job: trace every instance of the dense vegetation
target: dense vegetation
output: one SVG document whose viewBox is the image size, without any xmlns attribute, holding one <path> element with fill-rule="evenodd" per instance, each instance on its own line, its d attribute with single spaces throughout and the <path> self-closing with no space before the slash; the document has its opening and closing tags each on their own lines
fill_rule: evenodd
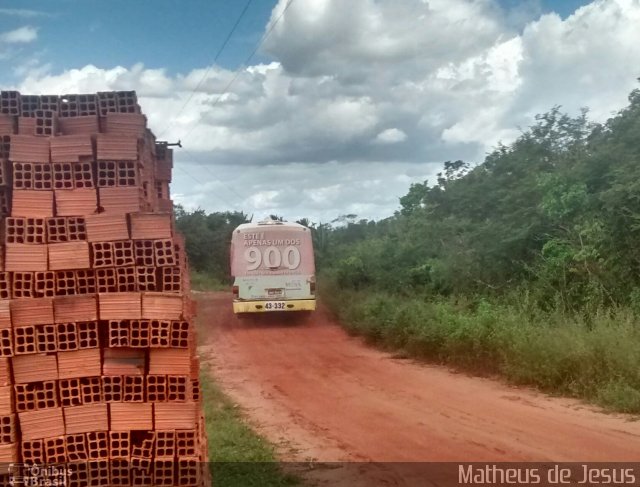
<svg viewBox="0 0 640 487">
<path fill-rule="evenodd" d="M 475 167 L 461 161 L 447 161 L 435 184 L 415 183 L 400 201 L 400 209 L 394 216 L 378 222 L 357 221 L 349 214 L 337 225 L 313 225 L 318 266 L 323 276 L 321 294 L 347 326 L 377 342 L 434 360 L 504 375 L 510 380 L 585 398 L 622 411 L 640 413 L 640 123 L 640 89 L 630 93 L 628 107 L 602 125 L 589 122 L 586 110 L 574 118 L 556 108 L 536 118 L 535 123 L 510 145 L 500 145 Z"/>
</svg>

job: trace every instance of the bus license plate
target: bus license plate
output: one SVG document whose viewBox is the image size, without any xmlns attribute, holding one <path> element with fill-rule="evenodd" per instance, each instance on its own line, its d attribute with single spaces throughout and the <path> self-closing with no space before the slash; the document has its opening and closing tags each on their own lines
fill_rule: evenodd
<svg viewBox="0 0 640 487">
<path fill-rule="evenodd" d="M 264 307 L 265 310 L 270 311 L 285 310 L 286 308 L 286 303 L 282 301 L 271 301 L 269 302 L 265 302 Z"/>
</svg>

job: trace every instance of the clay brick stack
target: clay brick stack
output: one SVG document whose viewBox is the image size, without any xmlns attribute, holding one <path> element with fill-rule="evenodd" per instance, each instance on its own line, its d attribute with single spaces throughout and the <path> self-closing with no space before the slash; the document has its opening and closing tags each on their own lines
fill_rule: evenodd
<svg viewBox="0 0 640 487">
<path fill-rule="evenodd" d="M 191 486 L 210 485 L 206 470 L 207 448 L 201 405 L 193 314 L 183 239 L 175 233 L 169 189 L 173 152 L 149 131 L 134 92 L 105 92 L 85 95 L 29 96 L 7 91 L 0 93 L 0 211 L 2 215 L 2 243 L 0 263 L 0 462 L 75 463 L 76 485 L 118 485 Z"/>
</svg>

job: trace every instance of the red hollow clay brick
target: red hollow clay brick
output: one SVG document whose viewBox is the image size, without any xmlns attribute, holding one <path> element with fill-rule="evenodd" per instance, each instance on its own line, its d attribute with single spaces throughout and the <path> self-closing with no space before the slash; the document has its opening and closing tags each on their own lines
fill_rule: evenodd
<svg viewBox="0 0 640 487">
<path fill-rule="evenodd" d="M 135 259 L 133 241 L 129 240 L 124 240 L 122 241 L 114 241 L 113 244 L 114 260 L 114 264 L 116 267 L 133 266 L 135 263 Z"/>
<path fill-rule="evenodd" d="M 139 266 L 135 268 L 135 272 L 136 286 L 138 291 L 158 291 L 157 286 L 156 271 L 156 267 L 147 267 Z"/>
<path fill-rule="evenodd" d="M 32 411 L 38 409 L 36 402 L 36 383 L 27 383 L 23 384 L 15 384 L 14 389 L 15 393 L 14 397 L 15 401 L 15 411 L 18 412 Z"/>
<path fill-rule="evenodd" d="M 189 321 L 171 321 L 171 328 L 170 347 L 175 348 L 188 348 L 193 335 L 191 327 Z"/>
<path fill-rule="evenodd" d="M 58 120 L 60 131 L 67 135 L 77 135 L 81 134 L 88 135 L 92 135 L 99 132 L 99 123 L 97 115 L 91 116 L 63 117 Z"/>
<path fill-rule="evenodd" d="M 97 191 L 91 187 L 77 188 L 73 189 L 61 189 L 55 190 L 55 199 L 56 213 L 60 216 L 83 216 L 95 214 L 98 204 L 97 195 Z"/>
<path fill-rule="evenodd" d="M 161 375 L 146 375 L 146 381 L 147 401 L 152 402 L 165 402 L 167 399 L 167 376 Z"/>
<path fill-rule="evenodd" d="M 196 486 L 200 485 L 200 474 L 201 472 L 200 467 L 201 463 L 198 457 L 194 456 L 195 457 L 178 457 L 176 469 L 177 486 Z"/>
<path fill-rule="evenodd" d="M 113 242 L 91 242 L 92 268 L 98 268 L 113 267 L 115 264 L 114 260 L 113 247 Z"/>
<path fill-rule="evenodd" d="M 84 377 L 80 378 L 82 404 L 92 404 L 104 402 L 104 399 L 102 387 L 102 380 L 101 376 L 96 376 L 92 377 Z"/>
<path fill-rule="evenodd" d="M 14 299 L 23 298 L 29 298 L 34 297 L 34 272 L 12 272 L 12 296 Z"/>
<path fill-rule="evenodd" d="M 138 213 L 130 215 L 131 229 L 131 238 L 135 240 L 142 239 L 170 239 L 172 236 L 172 220 L 170 214 L 152 213 Z"/>
<path fill-rule="evenodd" d="M 34 354 L 29 355 L 17 356 L 12 359 L 14 379 L 16 383 L 25 383 L 29 382 L 57 380 L 58 376 L 56 355 Z"/>
<path fill-rule="evenodd" d="M 65 432 L 65 424 L 63 419 L 62 408 L 53 408 L 34 411 L 23 412 L 18 414 L 19 418 L 21 431 L 23 440 L 32 440 L 44 437 L 64 436 Z"/>
<path fill-rule="evenodd" d="M 44 439 L 36 439 L 34 440 L 23 440 L 21 443 L 21 450 L 22 458 L 23 462 L 28 463 L 36 463 L 41 464 L 45 462 Z"/>
<path fill-rule="evenodd" d="M 79 269 L 74 271 L 76 284 L 76 290 L 78 294 L 95 294 L 97 291 L 95 272 L 93 269 Z"/>
<path fill-rule="evenodd" d="M 142 211 L 142 204 L 143 196 L 140 188 L 136 186 L 130 187 L 99 187 L 99 196 L 100 204 L 106 213 L 117 214 L 124 214 Z"/>
<path fill-rule="evenodd" d="M 109 347 L 130 347 L 130 322 L 127 320 L 110 320 L 108 323 L 108 341 Z"/>
<path fill-rule="evenodd" d="M 159 240 L 154 240 L 155 264 L 160 267 L 165 266 L 174 266 L 178 264 L 177 258 L 174 245 L 172 239 L 157 239 Z"/>
<path fill-rule="evenodd" d="M 117 291 L 124 293 L 130 292 L 132 293 L 138 291 L 136 271 L 135 267 L 118 267 L 114 270 L 116 271 L 117 287 Z"/>
<path fill-rule="evenodd" d="M 74 189 L 73 162 L 53 162 L 52 165 L 52 169 L 53 187 L 55 190 L 62 189 Z"/>
<path fill-rule="evenodd" d="M 165 348 L 170 346 L 171 325 L 171 321 L 149 320 L 150 328 L 150 347 L 161 348 Z"/>
<path fill-rule="evenodd" d="M 66 431 L 67 434 L 87 433 L 93 431 L 100 431 L 107 430 L 109 425 L 108 410 L 107 404 L 92 404 L 87 405 L 64 408 L 64 416 Z"/>
<path fill-rule="evenodd" d="M 57 243 L 48 245 L 49 259 L 49 269 L 54 270 L 77 269 L 85 269 L 90 267 L 89 248 L 88 242 L 84 241 L 79 241 L 75 242 Z"/>
<path fill-rule="evenodd" d="M 153 463 L 153 485 L 160 486 L 174 486 L 175 471 L 176 463 L 172 457 L 171 459 L 166 459 L 155 460 Z"/>
<path fill-rule="evenodd" d="M 86 436 L 83 432 L 76 434 L 69 434 L 65 436 L 67 460 L 69 462 L 83 462 L 89 459 Z"/>
<path fill-rule="evenodd" d="M 5 298 L 6 299 L 0 299 L 0 329 L 6 328 L 10 328 L 12 324 L 11 321 L 11 314 L 10 307 L 11 303 L 10 300 Z"/>
<path fill-rule="evenodd" d="M 94 431 L 86 433 L 86 437 L 88 458 L 92 460 L 105 459 L 109 459 L 109 439 L 107 431 Z"/>
<path fill-rule="evenodd" d="M 155 348 L 149 350 L 149 374 L 162 375 L 167 375 L 171 374 L 178 375 L 190 375 L 191 367 L 191 354 L 189 349 Z"/>
<path fill-rule="evenodd" d="M 146 348 L 150 346 L 150 322 L 147 320 L 132 320 L 130 323 L 130 346 L 133 348 Z"/>
<path fill-rule="evenodd" d="M 64 270 L 55 272 L 55 290 L 57 296 L 69 296 L 77 294 L 76 285 L 75 272 L 72 270 Z"/>
<path fill-rule="evenodd" d="M 10 365 L 10 359 L 6 358 L 0 358 L 0 387 L 10 385 L 12 382 L 12 377 Z"/>
<path fill-rule="evenodd" d="M 89 479 L 88 487 L 101 486 L 108 486 L 110 481 L 109 474 L 109 470 L 110 462 L 107 460 L 94 460 L 89 462 L 88 461 Z"/>
<path fill-rule="evenodd" d="M 97 321 L 89 321 L 85 322 L 77 322 L 78 342 L 78 348 L 81 349 L 96 348 L 100 346 L 99 337 L 99 327 Z"/>
<path fill-rule="evenodd" d="M 110 429 L 114 431 L 143 430 L 153 430 L 154 421 L 153 416 L 153 407 L 151 403 L 114 403 L 109 403 L 110 417 Z"/>
<path fill-rule="evenodd" d="M 154 240 L 135 240 L 134 243 L 135 256 L 135 260 L 136 266 L 155 266 L 155 257 Z"/>
<path fill-rule="evenodd" d="M 146 354 L 144 349 L 120 348 L 108 348 L 103 350 L 103 360 L 102 375 L 145 375 Z"/>
<path fill-rule="evenodd" d="M 116 270 L 117 269 L 110 267 L 106 268 L 101 268 L 95 269 L 96 289 L 98 293 L 110 293 L 118 291 L 118 286 Z"/>
<path fill-rule="evenodd" d="M 32 135 L 14 135 L 11 139 L 11 143 L 9 160 L 16 162 L 31 162 L 46 163 L 50 162 L 49 138 L 44 138 L 36 137 Z"/>
<path fill-rule="evenodd" d="M 155 432 L 156 435 L 153 456 L 156 458 L 165 458 L 172 459 L 176 456 L 175 434 L 175 430 L 160 430 Z"/>
<path fill-rule="evenodd" d="M 56 297 L 54 301 L 55 319 L 55 323 L 64 323 L 74 321 L 94 321 L 98 319 L 97 302 L 96 295 L 80 295 L 78 296 L 68 296 Z"/>
<path fill-rule="evenodd" d="M 96 348 L 64 352 L 59 352 L 57 360 L 58 364 L 58 379 L 64 379 L 68 378 L 98 376 L 101 375 L 101 355 L 100 350 Z"/>
<path fill-rule="evenodd" d="M 49 438 L 44 439 L 44 443 L 45 459 L 47 463 L 53 464 L 57 464 L 66 462 L 66 450 L 65 439 L 62 435 L 57 437 Z"/>
<path fill-rule="evenodd" d="M 12 329 L 8 328 L 0 329 L 0 357 L 9 357 L 13 356 L 13 348 Z"/>
<path fill-rule="evenodd" d="M 138 160 L 138 151 L 137 136 L 125 137 L 118 135 L 99 134 L 97 137 L 97 153 L 96 155 L 98 160 Z"/>
<path fill-rule="evenodd" d="M 131 431 L 109 431 L 109 457 L 113 459 L 122 460 L 128 460 L 131 455 Z"/>
<path fill-rule="evenodd" d="M 5 248 L 5 264 L 4 266 L 6 271 L 47 271 L 47 245 L 11 244 L 7 244 Z"/>
<path fill-rule="evenodd" d="M 181 457 L 192 457 L 197 456 L 198 444 L 198 438 L 197 431 L 193 429 L 184 429 L 186 430 L 175 431 L 176 456 Z"/>
<path fill-rule="evenodd" d="M 93 172 L 93 166 L 92 162 L 88 161 L 82 162 L 75 162 L 73 166 L 74 182 L 74 188 L 79 189 L 85 189 L 94 188 L 95 184 Z"/>
<path fill-rule="evenodd" d="M 101 214 L 86 215 L 87 235 L 88 240 L 92 242 L 99 241 L 106 241 L 125 240 L 129 239 L 129 231 L 128 229 L 126 215 L 101 213 Z"/>
<path fill-rule="evenodd" d="M 7 415 L 12 413 L 16 410 L 15 406 L 14 387 L 10 385 L 0 386 L 0 415 Z"/>
<path fill-rule="evenodd" d="M 198 408 L 196 403 L 190 402 L 171 402 L 161 403 L 154 403 L 154 422 L 156 429 L 169 430 L 167 429 L 184 430 L 194 428 L 197 423 L 198 417 Z"/>
<path fill-rule="evenodd" d="M 101 376 L 101 382 L 104 402 L 121 402 L 123 395 L 123 377 L 119 375 L 112 376 Z"/>
<path fill-rule="evenodd" d="M 0 300 L 6 300 L 11 298 L 11 291 L 12 293 L 11 284 L 11 273 L 2 271 L 0 274 Z"/>
<path fill-rule="evenodd" d="M 59 380 L 59 385 L 61 405 L 63 407 L 79 406 L 83 404 L 80 380 L 79 378 L 73 378 L 69 379 L 63 379 Z"/>
<path fill-rule="evenodd" d="M 34 297 L 42 298 L 43 297 L 51 297 L 55 296 L 56 290 L 55 273 L 51 271 L 39 271 L 34 273 L 34 289 L 33 291 Z"/>
<path fill-rule="evenodd" d="M 53 298 L 33 298 L 31 299 L 22 299 L 12 300 L 10 305 L 11 313 L 11 318 L 13 326 L 21 326 L 35 324 L 45 324 L 53 322 Z"/>
<path fill-rule="evenodd" d="M 132 469 L 129 460 L 124 460 L 116 459 L 110 461 L 109 466 L 109 476 L 110 480 L 113 485 L 124 485 L 128 486 L 131 485 Z"/>
<path fill-rule="evenodd" d="M 59 352 L 78 350 L 78 335 L 76 323 L 71 322 L 69 323 L 62 323 L 56 324 L 56 338 Z"/>
<path fill-rule="evenodd" d="M 190 401 L 192 396 L 191 389 L 191 382 L 188 376 L 167 375 L 167 393 L 166 397 L 168 402 L 185 402 Z"/>
<path fill-rule="evenodd" d="M 140 293 L 131 292 L 133 293 L 103 293 L 99 294 L 99 303 L 100 319 L 105 320 L 136 319 L 141 319 L 141 297 Z"/>
<path fill-rule="evenodd" d="M 67 163 L 76 162 L 83 158 L 93 158 L 93 147 L 91 137 L 87 135 L 62 135 L 50 139 L 50 151 L 52 163 Z"/>
<path fill-rule="evenodd" d="M 4 463 L 8 464 L 10 463 L 14 463 L 18 461 L 18 442 L 14 443 L 10 443 L 6 445 L 0 445 L 0 463 Z"/>
<path fill-rule="evenodd" d="M 27 325 L 29 326 L 14 327 L 13 331 L 14 347 L 14 355 L 32 354 L 37 352 L 36 335 L 36 327 L 32 325 Z"/>
<path fill-rule="evenodd" d="M 142 295 L 142 318 L 147 319 L 181 320 L 183 313 L 183 302 L 181 297 L 172 293 L 164 293 L 144 292 Z"/>
<path fill-rule="evenodd" d="M 45 325 L 36 325 L 36 344 L 37 352 L 40 353 L 56 352 L 58 350 L 57 337 L 57 330 L 56 325 L 50 324 Z"/>
<path fill-rule="evenodd" d="M 42 409 L 58 407 L 58 392 L 57 381 L 43 381 L 45 382 L 37 383 L 35 391 L 35 400 L 37 409 Z"/>
<path fill-rule="evenodd" d="M 123 402 L 143 402 L 145 398 L 145 391 L 144 376 L 140 375 L 134 376 L 125 375 L 127 376 L 123 376 Z"/>
<path fill-rule="evenodd" d="M 40 217 L 42 218 L 54 216 L 54 195 L 53 191 L 23 190 L 14 190 L 12 194 L 11 212 L 12 216 L 27 217 Z"/>
</svg>

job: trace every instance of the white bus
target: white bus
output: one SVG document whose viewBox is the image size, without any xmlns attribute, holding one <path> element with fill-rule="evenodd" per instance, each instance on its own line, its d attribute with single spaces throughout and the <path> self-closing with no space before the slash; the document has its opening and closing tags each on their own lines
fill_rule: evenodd
<svg viewBox="0 0 640 487">
<path fill-rule="evenodd" d="M 316 309 L 315 287 L 316 283 L 314 258 L 311 231 L 305 226 L 295 223 L 267 220 L 257 223 L 240 224 L 233 232 L 230 255 L 233 284 L 233 310 L 235 314 L 281 311 L 312 311 Z"/>
</svg>

